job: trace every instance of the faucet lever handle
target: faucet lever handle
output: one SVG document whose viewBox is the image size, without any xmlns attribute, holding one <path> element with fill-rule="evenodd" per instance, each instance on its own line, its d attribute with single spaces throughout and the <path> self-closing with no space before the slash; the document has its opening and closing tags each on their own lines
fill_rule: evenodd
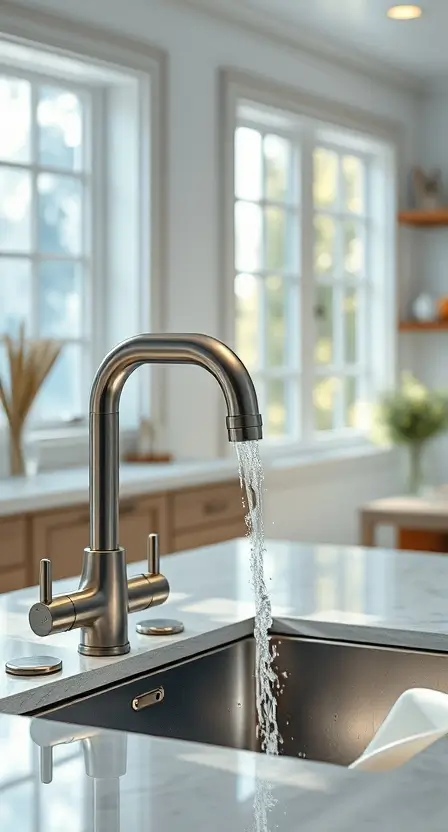
<svg viewBox="0 0 448 832">
<path fill-rule="evenodd" d="M 156 575 L 160 573 L 160 563 L 159 540 L 159 536 L 155 533 L 148 534 L 147 548 L 148 573 L 151 575 Z"/>
<path fill-rule="evenodd" d="M 40 596 L 40 604 L 50 605 L 52 601 L 52 567 L 51 560 L 47 559 L 41 559 L 40 564 L 39 580 Z"/>
</svg>

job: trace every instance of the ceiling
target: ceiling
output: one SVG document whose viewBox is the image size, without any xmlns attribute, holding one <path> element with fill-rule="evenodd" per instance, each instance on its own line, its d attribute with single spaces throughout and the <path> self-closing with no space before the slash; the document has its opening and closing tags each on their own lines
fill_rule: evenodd
<svg viewBox="0 0 448 832">
<path fill-rule="evenodd" d="M 247 9 L 267 14 L 277 21 L 294 25 L 299 39 L 306 44 L 307 35 L 316 43 L 316 38 L 321 41 L 322 48 L 328 47 L 342 49 L 350 59 L 361 55 L 387 63 L 396 69 L 423 80 L 428 80 L 441 75 L 448 75 L 448 51 L 447 44 L 448 22 L 448 0 L 419 0 L 424 14 L 417 20 L 402 22 L 389 20 L 386 14 L 388 7 L 393 4 L 387 0 L 239 0 Z"/>
</svg>

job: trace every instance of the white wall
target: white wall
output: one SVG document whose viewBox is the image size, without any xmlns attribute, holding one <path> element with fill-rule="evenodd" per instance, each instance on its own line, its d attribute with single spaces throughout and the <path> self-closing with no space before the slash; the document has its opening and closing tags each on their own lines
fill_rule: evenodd
<svg viewBox="0 0 448 832">
<path fill-rule="evenodd" d="M 424 290 L 436 297 L 448 294 L 448 233 L 446 227 L 405 230 L 401 232 L 403 240 L 411 240 L 416 255 L 409 273 L 408 300 Z M 436 89 L 424 97 L 421 103 L 419 123 L 419 151 L 417 161 L 425 169 L 441 167 L 444 183 L 444 202 L 448 203 L 448 82 L 439 82 Z M 446 356 L 448 349 L 448 334 L 443 331 L 439 333 L 409 333 L 401 337 L 409 352 L 409 365 L 419 378 L 431 387 L 448 388 L 448 373 Z M 434 442 L 428 450 L 425 474 L 431 483 L 448 482 L 448 440 L 444 438 Z"/>
<path fill-rule="evenodd" d="M 401 472 L 400 460 L 397 454 L 384 452 L 371 457 L 354 458 L 341 461 L 319 462 L 309 466 L 266 471 L 265 530 L 268 537 L 303 541 L 340 544 L 359 542 L 359 528 L 358 507 L 380 496 L 393 496 L 400 486 Z M 395 545 L 395 536 L 392 529 L 380 527 L 377 531 L 377 545 Z"/>
<path fill-rule="evenodd" d="M 245 32 L 196 12 L 173 5 L 167 0 L 77 0 L 30 0 L 29 5 L 106 27 L 161 47 L 169 53 L 169 262 L 165 288 L 166 318 L 162 323 L 167 330 L 190 330 L 222 335 L 222 313 L 219 302 L 220 260 L 219 256 L 218 153 L 218 67 L 225 66 L 259 74 L 309 93 L 365 110 L 374 115 L 393 119 L 403 126 L 402 162 L 407 167 L 414 159 L 417 103 L 412 93 L 369 78 L 361 72 L 350 71 L 267 40 L 261 36 Z M 391 473 L 378 472 L 369 459 L 346 480 L 339 480 L 334 468 L 330 483 L 323 468 L 320 475 L 330 507 L 327 517 L 316 528 L 313 520 L 320 518 L 318 493 L 307 492 L 307 503 L 315 507 L 304 526 L 296 522 L 298 500 L 289 486 L 284 496 L 278 482 L 269 509 L 280 518 L 277 528 L 318 538 L 355 540 L 355 509 L 362 498 L 379 496 L 391 490 Z M 169 370 L 168 401 L 170 446 L 179 457 L 216 456 L 223 429 L 224 407 L 214 381 L 200 370 Z"/>
</svg>

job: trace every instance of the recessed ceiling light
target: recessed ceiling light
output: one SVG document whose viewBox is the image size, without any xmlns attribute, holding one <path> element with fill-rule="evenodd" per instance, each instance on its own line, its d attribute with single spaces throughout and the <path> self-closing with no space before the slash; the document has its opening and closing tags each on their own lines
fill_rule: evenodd
<svg viewBox="0 0 448 832">
<path fill-rule="evenodd" d="M 413 20 L 421 17 L 422 13 L 422 9 L 419 5 L 409 4 L 400 4 L 391 6 L 387 13 L 388 17 L 395 20 Z"/>
</svg>

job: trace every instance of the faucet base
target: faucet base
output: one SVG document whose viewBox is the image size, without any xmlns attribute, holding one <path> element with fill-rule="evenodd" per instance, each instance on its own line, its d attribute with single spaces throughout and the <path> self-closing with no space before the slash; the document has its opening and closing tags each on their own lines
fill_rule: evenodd
<svg viewBox="0 0 448 832">
<path fill-rule="evenodd" d="M 113 646 L 104 647 L 92 646 L 81 643 L 78 646 L 78 652 L 82 655 L 93 657 L 101 658 L 117 656 L 126 654 L 130 652 L 130 644 L 128 641 L 126 644 Z"/>
<path fill-rule="evenodd" d="M 86 597 L 87 603 L 82 605 L 75 600 L 75 608 L 77 612 L 77 622 L 81 629 L 81 636 L 78 650 L 80 654 L 93 657 L 111 657 L 128 653 L 130 649 L 127 618 L 128 600 L 128 591 L 125 550 L 120 546 L 117 550 L 95 551 L 88 548 L 84 550 L 83 568 L 78 593 L 72 596 L 73 599 Z"/>
</svg>

